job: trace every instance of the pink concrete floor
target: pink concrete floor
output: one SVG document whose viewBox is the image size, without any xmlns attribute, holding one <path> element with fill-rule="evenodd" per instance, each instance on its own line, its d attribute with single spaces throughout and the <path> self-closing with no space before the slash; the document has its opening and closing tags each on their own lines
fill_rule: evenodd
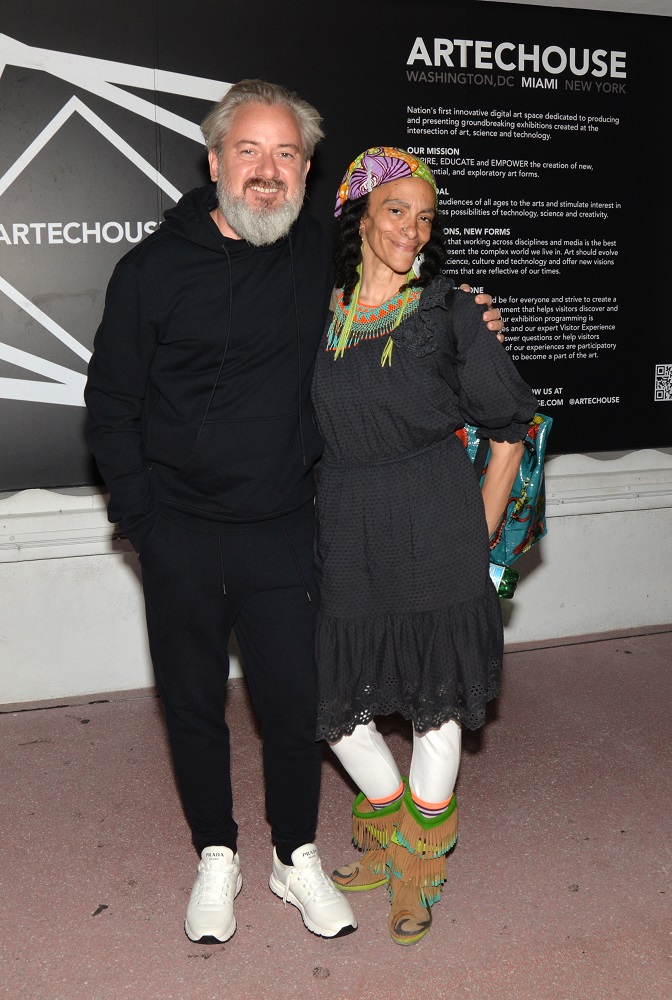
<svg viewBox="0 0 672 1000">
<path fill-rule="evenodd" d="M 396 947 L 387 936 L 387 894 L 383 888 L 353 898 L 360 925 L 356 934 L 330 942 L 307 933 L 296 910 L 284 907 L 268 888 L 271 845 L 263 811 L 260 742 L 243 683 L 231 687 L 227 712 L 234 746 L 234 776 L 244 887 L 236 905 L 238 932 L 223 946 L 194 945 L 182 932 L 184 913 L 197 862 L 174 786 L 159 704 L 152 691 L 123 692 L 52 703 L 5 707 L 0 715 L 0 742 L 5 760 L 2 799 L 2 900 L 0 922 L 0 997 L 37 1000 L 384 1000 L 395 997 L 462 998 L 469 1000 L 668 1000 L 672 995 L 672 902 L 670 834 L 672 827 L 672 625 L 633 634 L 597 636 L 508 649 L 504 693 L 483 732 L 467 738 L 459 782 L 460 840 L 448 863 L 449 877 L 429 936 L 413 948 Z M 351 856 L 349 810 L 353 792 L 330 752 L 326 751 L 318 845 L 327 870 Z M 409 727 L 399 720 L 386 720 L 385 729 L 403 768 L 409 766 Z"/>
</svg>

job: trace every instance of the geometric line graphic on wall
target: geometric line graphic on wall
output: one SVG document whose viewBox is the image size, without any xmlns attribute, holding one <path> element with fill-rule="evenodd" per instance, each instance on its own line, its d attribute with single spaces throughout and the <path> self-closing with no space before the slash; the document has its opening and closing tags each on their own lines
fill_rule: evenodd
<svg viewBox="0 0 672 1000">
<path fill-rule="evenodd" d="M 84 375 L 4 343 L 0 342 L 0 358 L 13 364 L 55 381 L 52 382 L 30 381 L 22 379 L 0 378 L 0 398 L 79 406 L 83 405 Z M 0 290 L 55 337 L 86 361 L 90 359 L 90 352 L 50 317 L 0 276 Z"/>
<path fill-rule="evenodd" d="M 20 174 L 76 111 L 95 128 L 138 168 L 175 201 L 180 197 L 180 192 L 148 161 L 77 97 L 73 96 L 45 127 L 0 179 L 0 197 Z"/>
<path fill-rule="evenodd" d="M 158 106 L 154 102 L 122 89 L 127 87 L 154 92 L 162 92 L 215 102 L 229 89 L 230 84 L 219 81 L 26 45 L 0 33 L 0 76 L 7 65 L 36 70 L 56 77 L 128 111 L 201 144 L 203 140 L 198 124 Z M 0 198 L 74 113 L 80 115 L 138 169 L 175 202 L 182 194 L 163 174 L 76 95 L 72 95 L 54 117 L 32 140 L 0 179 Z M 83 407 L 85 377 L 81 374 L 0 341 L 0 359 L 50 380 L 46 381 L 0 378 L 0 398 Z M 0 275 L 0 291 L 47 331 L 86 362 L 91 353 L 60 325 Z"/>
</svg>

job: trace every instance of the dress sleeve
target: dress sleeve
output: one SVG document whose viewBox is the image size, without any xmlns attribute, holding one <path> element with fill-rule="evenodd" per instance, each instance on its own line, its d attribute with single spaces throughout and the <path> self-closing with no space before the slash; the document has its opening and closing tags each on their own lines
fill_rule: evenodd
<svg viewBox="0 0 672 1000">
<path fill-rule="evenodd" d="M 518 373 L 506 350 L 482 320 L 483 307 L 476 305 L 472 295 L 458 290 L 454 294 L 453 320 L 457 350 L 456 374 L 459 383 L 458 398 L 460 411 L 465 421 L 476 426 L 478 435 L 496 441 L 513 443 L 525 438 L 528 422 L 534 417 L 538 404 L 531 389 Z"/>
</svg>

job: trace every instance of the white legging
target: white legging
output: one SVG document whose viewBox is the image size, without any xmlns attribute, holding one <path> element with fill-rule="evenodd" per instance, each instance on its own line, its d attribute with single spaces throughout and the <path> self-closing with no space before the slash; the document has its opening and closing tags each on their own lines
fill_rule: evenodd
<svg viewBox="0 0 672 1000">
<path fill-rule="evenodd" d="M 413 747 L 409 778 L 409 784 L 415 796 L 426 803 L 440 803 L 449 799 L 453 791 L 459 767 L 461 746 L 461 725 L 452 719 L 439 727 L 419 735 L 413 730 Z M 372 721 L 357 726 L 351 735 L 346 735 L 330 746 L 349 775 L 367 797 L 378 800 L 393 797 L 401 782 L 401 775 L 392 755 L 383 738 Z"/>
</svg>

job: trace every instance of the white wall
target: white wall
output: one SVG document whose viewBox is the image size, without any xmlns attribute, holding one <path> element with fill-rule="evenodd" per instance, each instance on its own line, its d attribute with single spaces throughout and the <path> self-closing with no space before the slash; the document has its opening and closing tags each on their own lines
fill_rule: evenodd
<svg viewBox="0 0 672 1000">
<path fill-rule="evenodd" d="M 672 448 L 621 454 L 609 453 L 599 456 L 557 456 L 546 464 L 548 535 L 516 564 L 522 576 L 513 601 L 504 603 L 506 643 L 522 642 L 672 623 Z"/>
<path fill-rule="evenodd" d="M 57 492 L 33 490 L 0 498 L 0 704 L 77 696 L 150 686 L 153 681 L 146 640 L 138 561 L 126 540 L 116 538 L 106 519 L 104 497 L 85 488 Z M 503 602 L 508 644 L 661 624 L 672 622 L 672 449 L 594 456 L 559 456 L 547 462 L 547 493 L 548 535 L 517 563 L 522 577 L 513 602 Z M 232 676 L 241 674 L 236 647 L 232 646 Z"/>
</svg>

